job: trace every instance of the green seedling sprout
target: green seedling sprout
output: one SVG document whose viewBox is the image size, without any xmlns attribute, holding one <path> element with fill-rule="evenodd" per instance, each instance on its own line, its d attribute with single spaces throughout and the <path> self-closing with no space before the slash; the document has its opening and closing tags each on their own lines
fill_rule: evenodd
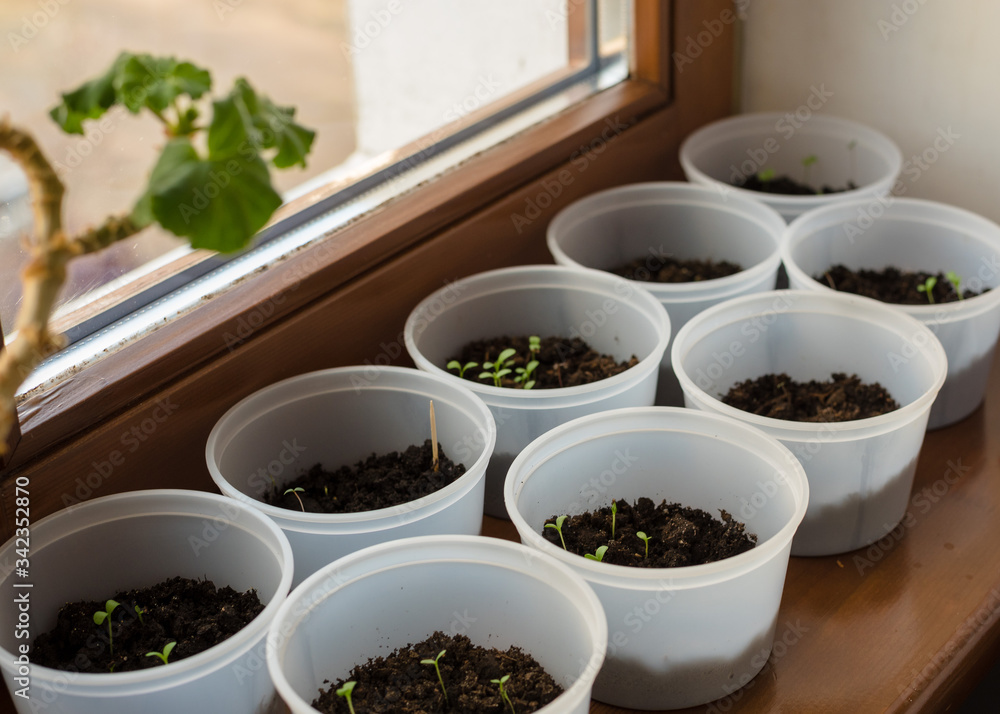
<svg viewBox="0 0 1000 714">
<path fill-rule="evenodd" d="M 597 548 L 594 554 L 586 554 L 583 556 L 587 559 L 596 560 L 594 561 L 602 562 L 605 554 L 608 549 L 608 546 L 604 545 Z"/>
<path fill-rule="evenodd" d="M 419 662 L 422 664 L 429 665 L 433 665 L 436 671 L 443 694 L 444 694 L 445 702 L 448 703 L 448 698 L 447 693 L 440 670 L 439 663 L 440 658 L 445 654 L 446 650 L 441 650 L 435 658 L 431 659 L 424 659 Z"/>
<path fill-rule="evenodd" d="M 478 366 L 478 363 L 473 361 L 467 362 L 464 366 L 457 360 L 453 360 L 447 363 L 446 368 L 449 370 L 457 370 L 459 377 L 464 379 L 465 372 L 470 369 Z"/>
<path fill-rule="evenodd" d="M 934 276 L 930 276 L 925 280 L 924 284 L 917 286 L 917 290 L 926 294 L 929 303 L 934 305 L 933 290 L 937 283 L 937 278 Z"/>
<path fill-rule="evenodd" d="M 484 371 L 479 375 L 479 379 L 492 379 L 495 386 L 500 387 L 500 382 L 503 377 L 511 373 L 510 367 L 513 363 L 512 357 L 517 353 L 513 348 L 509 348 L 502 351 L 494 362 L 483 362 Z"/>
<path fill-rule="evenodd" d="M 953 287 L 960 300 L 965 299 L 961 289 L 962 278 L 954 271 L 950 271 L 946 273 L 946 278 Z"/>
<path fill-rule="evenodd" d="M 529 351 L 533 359 L 540 351 L 541 347 L 540 340 L 540 336 L 529 336 Z"/>
<path fill-rule="evenodd" d="M 344 697 L 347 701 L 351 714 L 355 714 L 351 698 L 353 690 L 356 685 L 356 681 L 346 681 L 344 685 L 335 691 L 336 695 L 340 697 Z"/>
<path fill-rule="evenodd" d="M 568 550 L 566 547 L 565 541 L 561 530 L 563 525 L 568 517 L 567 515 L 564 515 L 557 517 L 555 524 L 546 524 L 544 528 L 551 528 L 555 529 L 558 533 L 564 550 Z"/>
<path fill-rule="evenodd" d="M 138 605 L 134 605 L 134 609 L 140 621 L 140 624 L 144 626 L 144 622 L 142 616 L 148 610 L 142 610 Z"/>
<path fill-rule="evenodd" d="M 169 656 L 176 645 L 176 641 L 171 641 L 165 645 L 162 652 L 149 652 L 144 656 L 151 657 L 156 656 L 162 661 L 164 665 L 168 664 L 168 660 Z"/>
<path fill-rule="evenodd" d="M 642 531 L 638 531 L 636 534 L 637 537 L 642 540 L 645 544 L 645 553 L 644 558 L 648 559 L 648 554 L 649 542 L 650 538 Z"/>
<path fill-rule="evenodd" d="M 288 495 L 286 494 L 292 493 L 296 498 L 299 501 L 302 512 L 305 512 L 304 504 L 298 493 L 304 493 L 305 489 L 301 487 L 296 487 L 294 488 L 290 488 L 285 491 L 283 495 Z"/>
<path fill-rule="evenodd" d="M 761 170 L 757 172 L 757 177 L 761 182 L 766 183 L 772 181 L 776 176 L 776 170 L 772 167 L 761 169 Z"/>
<path fill-rule="evenodd" d="M 616 517 L 617 509 L 616 501 L 613 500 L 611 506 L 612 523 L 611 532 L 611 539 L 614 540 L 615 534 Z"/>
<path fill-rule="evenodd" d="M 522 389 L 529 390 L 534 386 L 536 381 L 530 377 L 540 363 L 536 360 L 530 360 L 525 367 L 519 367 L 514 370 L 518 376 L 514 378 L 515 383 L 521 384 Z"/>
<path fill-rule="evenodd" d="M 110 654 L 113 654 L 112 627 L 112 622 L 110 618 L 111 614 L 120 604 L 113 600 L 106 600 L 105 610 L 95 612 L 93 619 L 94 623 L 99 626 L 107 621 L 108 632 L 109 636 L 109 646 Z"/>
<path fill-rule="evenodd" d="M 509 707 L 512 713 L 512 714 L 516 714 L 516 711 L 512 702 L 504 687 L 505 684 L 509 679 L 511 675 L 507 674 L 498 679 L 492 679 L 491 682 L 499 686 L 500 694 L 502 699 Z"/>
<path fill-rule="evenodd" d="M 802 159 L 802 164 L 804 168 L 803 175 L 803 182 L 807 185 L 809 185 L 810 168 L 818 162 L 818 157 L 813 154 L 807 156 Z"/>
</svg>

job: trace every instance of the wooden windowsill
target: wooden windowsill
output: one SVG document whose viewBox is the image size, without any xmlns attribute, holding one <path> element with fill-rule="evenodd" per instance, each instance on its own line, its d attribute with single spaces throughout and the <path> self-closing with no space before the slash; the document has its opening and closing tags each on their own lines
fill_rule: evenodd
<svg viewBox="0 0 1000 714">
<path fill-rule="evenodd" d="M 956 711 L 1000 653 L 1000 365 L 994 364 L 986 404 L 960 423 L 925 435 L 908 511 L 900 527 L 869 548 L 829 557 L 790 559 L 775 640 L 785 638 L 753 681 L 716 704 L 678 711 L 678 714 L 712 711 L 751 714 L 770 712 L 847 712 L 909 714 Z M 517 540 L 516 532 L 510 523 L 486 517 L 483 534 Z M 609 714 L 629 711 L 594 702 L 592 714 Z"/>
</svg>

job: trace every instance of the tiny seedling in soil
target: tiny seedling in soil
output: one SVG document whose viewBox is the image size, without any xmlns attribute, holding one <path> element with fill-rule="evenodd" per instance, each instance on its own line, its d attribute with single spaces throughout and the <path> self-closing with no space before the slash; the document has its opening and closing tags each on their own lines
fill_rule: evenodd
<svg viewBox="0 0 1000 714">
<path fill-rule="evenodd" d="M 145 657 L 157 657 L 162 661 L 164 665 L 168 664 L 168 658 L 176 645 L 176 641 L 171 641 L 164 646 L 162 652 L 152 652 L 146 653 Z"/>
<path fill-rule="evenodd" d="M 962 278 L 954 271 L 950 271 L 946 273 L 946 278 L 951 285 L 960 300 L 965 299 L 961 289 Z"/>
<path fill-rule="evenodd" d="M 335 694 L 339 697 L 342 697 L 346 699 L 351 714 L 355 714 L 355 712 L 352 701 L 352 694 L 356 685 L 356 681 L 346 681 L 343 686 L 335 690 Z"/>
<path fill-rule="evenodd" d="M 432 458 L 432 467 L 434 472 L 439 472 L 439 455 L 437 435 L 436 418 L 433 400 L 430 400 L 429 409 L 429 413 L 431 432 Z"/>
<path fill-rule="evenodd" d="M 933 276 L 929 276 L 922 285 L 917 286 L 918 291 L 925 294 L 929 303 L 934 304 L 933 291 L 937 283 L 937 278 Z"/>
<path fill-rule="evenodd" d="M 298 501 L 300 505 L 302 512 L 305 512 L 305 507 L 299 494 L 305 492 L 305 489 L 301 487 L 296 487 L 285 490 L 283 495 L 286 495 L 290 493 L 293 494 Z"/>
<path fill-rule="evenodd" d="M 254 590 L 238 592 L 227 586 L 216 587 L 211 581 L 174 577 L 146 587 L 111 592 L 111 605 L 104 601 L 80 601 L 64 604 L 58 611 L 53 629 L 38 634 L 32 643 L 30 657 L 32 663 L 58 670 L 88 673 L 124 672 L 141 670 L 161 666 L 159 659 L 147 655 L 163 648 L 160 653 L 168 656 L 171 664 L 202 652 L 235 635 L 260 614 L 264 607 Z M 112 652 L 102 630 L 114 618 L 114 648 Z M 148 603 L 142 611 L 142 621 L 131 615 L 135 612 L 135 603 Z M 173 641 L 178 643 L 171 651 L 163 646 Z M 98 624 L 100 637 L 95 636 L 94 624 Z"/>
<path fill-rule="evenodd" d="M 446 369 L 451 370 L 456 370 L 460 378 L 464 379 L 467 371 L 478 366 L 479 362 L 469 361 L 463 365 L 457 360 L 452 360 L 446 364 Z"/>
<path fill-rule="evenodd" d="M 313 709 L 324 714 L 348 714 L 349 710 L 362 714 L 424 714 L 442 712 L 491 712 L 495 714 L 530 714 L 548 706 L 564 691 L 529 653 L 516 646 L 511 646 L 504 650 L 474 645 L 466 635 L 446 635 L 438 630 L 422 641 L 405 645 L 384 656 L 375 656 L 353 667 L 340 679 L 327 680 L 312 705 Z M 448 700 L 444 699 L 440 682 L 431 670 L 419 662 L 443 650 L 447 652 L 447 657 L 440 660 L 441 675 L 448 680 Z M 356 682 L 350 708 L 341 693 L 348 682 Z M 504 699 L 497 688 L 502 679 Z"/>
<path fill-rule="evenodd" d="M 822 276 L 814 275 L 814 279 L 823 280 L 838 291 L 857 294 L 891 304 L 912 305 L 925 305 L 929 303 L 946 303 L 973 297 L 989 291 L 989 287 L 984 287 L 978 292 L 962 288 L 962 277 L 953 271 L 931 274 L 920 271 L 907 271 L 890 265 L 880 269 L 849 268 L 842 264 L 835 264 L 826 270 Z M 927 277 L 933 277 L 933 293 L 927 293 Z"/>
<path fill-rule="evenodd" d="M 562 531 L 562 527 L 568 517 L 567 515 L 560 515 L 556 520 L 555 524 L 546 524 L 544 528 L 552 528 L 556 530 L 559 534 L 560 540 L 565 551 L 566 545 L 563 535 Z"/>
<path fill-rule="evenodd" d="M 109 640 L 109 650 L 112 655 L 113 653 L 112 624 L 111 616 L 112 612 L 118 607 L 119 603 L 110 599 L 106 601 L 105 610 L 99 610 L 93 614 L 93 622 L 99 626 L 106 621 L 108 630 Z"/>
<path fill-rule="evenodd" d="M 145 625 L 142 615 L 147 611 L 142 609 L 138 605 L 134 605 L 134 610 L 139 618 L 140 624 Z"/>
<path fill-rule="evenodd" d="M 302 501 L 308 513 L 355 513 L 376 510 L 414 501 L 437 491 L 451 484 L 466 473 L 465 466 L 451 460 L 438 442 L 436 456 L 430 438 L 420 444 L 414 444 L 404 450 L 372 455 L 353 464 L 346 464 L 334 469 L 326 469 L 323 464 L 315 464 L 305 472 L 284 483 L 281 489 L 267 490 L 262 499 L 266 503 L 290 510 L 299 509 L 300 505 L 292 494 L 283 494 L 282 489 L 303 488 Z"/>
<path fill-rule="evenodd" d="M 637 537 L 644 542 L 645 546 L 644 558 L 648 560 L 649 548 L 649 543 L 650 539 L 643 531 L 639 531 L 636 533 L 636 537 Z"/>
<path fill-rule="evenodd" d="M 446 652 L 446 650 L 441 650 L 434 659 L 424 659 L 420 661 L 421 664 L 428 665 L 432 665 L 435 669 L 444 697 L 446 704 L 448 703 L 448 697 L 447 692 L 441 673 L 439 665 L 439 661 Z"/>
<path fill-rule="evenodd" d="M 617 508 L 617 503 L 612 499 L 611 508 L 611 539 L 613 540 L 615 537 L 615 531 Z"/>
<path fill-rule="evenodd" d="M 479 379 L 492 379 L 495 386 L 500 387 L 502 378 L 513 372 L 510 368 L 514 363 L 513 358 L 517 351 L 511 347 L 503 350 L 493 362 L 487 361 L 483 363 L 484 371 L 480 373 Z"/>
<path fill-rule="evenodd" d="M 663 501 L 657 506 L 651 499 L 643 497 L 631 504 L 626 500 L 617 501 L 615 537 L 610 539 L 611 511 L 609 506 L 568 517 L 564 530 L 567 551 L 603 563 L 642 568 L 680 567 L 715 562 L 753 549 L 757 538 L 745 532 L 745 524 L 737 521 L 724 511 L 720 512 L 721 520 L 702 510 Z M 558 544 L 554 533 L 542 528 L 543 537 L 550 543 Z M 546 518 L 546 525 L 554 521 L 555 517 Z M 655 547 L 650 550 L 650 541 Z"/>
<path fill-rule="evenodd" d="M 512 714 L 517 714 L 513 704 L 506 691 L 504 686 L 510 678 L 510 674 L 506 674 L 498 679 L 492 679 L 491 683 L 498 684 L 501 698 L 511 710 Z"/>
<path fill-rule="evenodd" d="M 634 355 L 620 362 L 614 356 L 597 352 L 579 337 L 565 338 L 556 336 L 544 337 L 522 335 L 516 336 L 503 335 L 497 337 L 470 341 L 447 360 L 461 363 L 478 362 L 483 369 L 465 373 L 465 379 L 508 389 L 526 389 L 539 390 L 572 387 L 596 382 L 616 375 L 638 364 L 639 360 Z"/>
<path fill-rule="evenodd" d="M 773 180 L 776 176 L 776 170 L 772 167 L 761 169 L 761 170 L 757 172 L 757 177 L 761 182 L 766 183 Z"/>
</svg>

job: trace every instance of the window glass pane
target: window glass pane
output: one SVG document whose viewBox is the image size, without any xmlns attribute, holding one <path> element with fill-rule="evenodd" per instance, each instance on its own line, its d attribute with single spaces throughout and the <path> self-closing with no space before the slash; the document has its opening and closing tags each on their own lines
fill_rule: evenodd
<svg viewBox="0 0 1000 714">
<path fill-rule="evenodd" d="M 152 117 L 136 117 L 116 109 L 82 136 L 64 136 L 46 114 L 61 93 L 104 71 L 121 50 L 172 55 L 212 70 L 215 96 L 227 91 L 236 76 L 247 76 L 255 87 L 279 103 L 298 106 L 297 121 L 318 131 L 308 168 L 275 173 L 276 185 L 290 199 L 334 182 L 352 181 L 396 164 L 413 165 L 443 141 L 491 126 L 493 112 L 519 110 L 550 89 L 576 81 L 600 69 L 592 47 L 600 47 L 599 58 L 624 50 L 626 0 L 506 0 L 236 0 L 52 0 L 4 0 L 0 5 L 0 111 L 32 130 L 68 186 L 65 219 L 71 233 L 98 222 L 109 213 L 128 210 L 138 196 L 165 136 Z M 59 327 L 67 327 L 162 276 L 154 270 L 188 252 L 184 242 L 152 228 L 129 242 L 73 262 L 63 299 L 65 316 Z M 31 224 L 23 175 L 0 154 L 0 320 L 9 334 L 19 294 L 15 272 L 24 257 L 18 245 Z M 592 14 L 599 16 L 602 29 L 596 36 Z M 119 292 L 101 301 L 99 295 L 114 288 Z"/>
</svg>

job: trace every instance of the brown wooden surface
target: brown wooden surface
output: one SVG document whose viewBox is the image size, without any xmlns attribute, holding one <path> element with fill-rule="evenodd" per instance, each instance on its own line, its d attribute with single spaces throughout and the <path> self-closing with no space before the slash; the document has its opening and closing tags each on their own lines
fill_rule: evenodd
<svg viewBox="0 0 1000 714">
<path fill-rule="evenodd" d="M 986 404 L 963 422 L 926 435 L 905 525 L 872 547 L 837 556 L 818 558 L 791 558 L 776 633 L 793 632 L 780 658 L 775 654 L 751 684 L 712 708 L 700 707 L 683 712 L 729 711 L 745 713 L 896 712 L 954 712 L 1000 653 L 1000 366 L 994 365 Z M 517 540 L 512 524 L 487 518 L 483 533 Z M 595 703 L 590 712 L 602 714 L 629 711 Z"/>
<path fill-rule="evenodd" d="M 8 435 L 5 442 L 6 448 L 0 455 L 0 471 L 12 460 L 13 453 L 20 440 L 21 436 L 20 426 L 18 416 L 15 414 L 14 424 Z M 4 344 L 3 327 L 0 323 L 0 351 L 2 351 Z"/>
</svg>

